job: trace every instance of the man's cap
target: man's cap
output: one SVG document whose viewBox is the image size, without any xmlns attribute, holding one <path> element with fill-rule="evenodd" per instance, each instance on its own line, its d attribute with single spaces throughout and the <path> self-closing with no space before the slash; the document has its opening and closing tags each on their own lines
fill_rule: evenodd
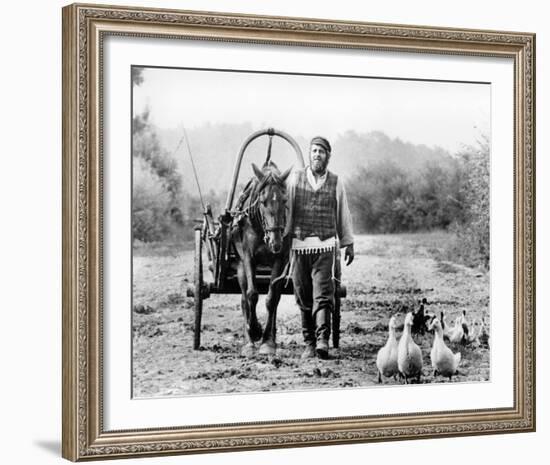
<svg viewBox="0 0 550 465">
<path fill-rule="evenodd" d="M 318 145 L 324 148 L 327 153 L 331 153 L 331 146 L 327 139 L 323 138 L 324 137 L 317 136 L 312 139 L 310 145 L 314 145 L 312 144 Z"/>
</svg>

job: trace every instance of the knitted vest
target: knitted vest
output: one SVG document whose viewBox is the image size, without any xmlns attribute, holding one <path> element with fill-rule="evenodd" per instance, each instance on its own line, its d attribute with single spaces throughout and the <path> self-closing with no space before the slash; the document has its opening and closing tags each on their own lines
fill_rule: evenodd
<svg viewBox="0 0 550 465">
<path fill-rule="evenodd" d="M 336 235 L 336 210 L 337 206 L 336 195 L 337 176 L 332 173 L 327 171 L 327 177 L 322 187 L 315 191 L 308 182 L 305 170 L 302 170 L 298 176 L 295 192 L 293 231 L 294 236 L 301 240 L 309 236 L 317 236 L 322 240 L 332 237 Z"/>
</svg>

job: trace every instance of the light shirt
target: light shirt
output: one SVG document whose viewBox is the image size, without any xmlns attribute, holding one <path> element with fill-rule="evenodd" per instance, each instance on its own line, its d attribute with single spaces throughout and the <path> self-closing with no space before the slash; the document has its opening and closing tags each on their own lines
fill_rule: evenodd
<svg viewBox="0 0 550 465">
<path fill-rule="evenodd" d="M 310 236 L 303 239 L 293 238 L 291 247 L 299 253 L 308 253 L 325 251 L 329 251 L 338 245 L 341 247 L 345 247 L 353 243 L 352 222 L 344 186 L 339 176 L 336 183 L 337 216 L 337 223 L 336 225 L 337 235 L 326 239 L 323 241 L 317 236 Z M 298 172 L 294 172 L 289 179 L 288 187 L 289 201 L 289 219 L 285 233 L 286 234 L 292 233 L 293 227 L 293 207 L 295 199 L 295 189 L 298 178 Z M 323 175 L 315 178 L 309 165 L 306 169 L 306 178 L 311 187 L 316 191 L 322 187 L 327 178 L 327 172 Z"/>
<path fill-rule="evenodd" d="M 316 178 L 313 173 L 309 166 L 306 169 L 306 177 L 308 182 L 313 189 L 315 191 L 319 190 L 324 184 L 327 178 L 327 171 L 322 175 Z"/>
</svg>

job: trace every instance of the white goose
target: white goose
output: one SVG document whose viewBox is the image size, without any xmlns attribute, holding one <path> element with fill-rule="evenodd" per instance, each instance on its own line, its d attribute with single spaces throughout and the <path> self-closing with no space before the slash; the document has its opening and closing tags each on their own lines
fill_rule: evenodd
<svg viewBox="0 0 550 465">
<path fill-rule="evenodd" d="M 420 347 L 414 342 L 411 335 L 411 331 L 413 320 L 413 314 L 409 312 L 405 317 L 403 333 L 398 345 L 398 370 L 405 379 L 405 383 L 408 383 L 408 379 L 415 376 L 419 382 L 422 372 L 422 355 Z"/>
<path fill-rule="evenodd" d="M 398 372 L 397 360 L 398 342 L 395 334 L 396 324 L 396 317 L 392 316 L 389 321 L 388 326 L 388 338 L 386 343 L 378 352 L 376 362 L 378 370 L 378 382 L 382 384 L 382 376 L 387 377 L 395 376 Z"/>
<path fill-rule="evenodd" d="M 451 343 L 455 344 L 459 343 L 463 343 L 465 338 L 464 325 L 463 327 L 464 319 L 464 315 L 462 314 L 456 317 L 454 321 L 454 326 L 446 332 L 445 336 L 446 335 Z"/>
<path fill-rule="evenodd" d="M 476 337 L 476 341 L 480 346 L 489 348 L 489 334 L 486 327 L 484 318 L 483 316 L 479 322 L 479 329 Z"/>
<path fill-rule="evenodd" d="M 454 353 L 447 347 L 443 339 L 443 331 L 440 320 L 436 318 L 430 323 L 429 329 L 434 331 L 434 340 L 430 355 L 432 367 L 434 371 L 434 377 L 438 374 L 447 377 L 451 380 L 452 376 L 457 373 L 457 368 L 461 359 L 461 352 Z"/>
</svg>

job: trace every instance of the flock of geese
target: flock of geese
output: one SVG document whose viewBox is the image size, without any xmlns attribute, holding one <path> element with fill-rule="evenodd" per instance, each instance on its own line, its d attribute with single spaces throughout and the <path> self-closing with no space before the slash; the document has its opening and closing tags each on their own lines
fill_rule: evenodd
<svg viewBox="0 0 550 465">
<path fill-rule="evenodd" d="M 397 340 L 396 331 L 398 327 L 396 315 L 391 316 L 388 325 L 388 338 L 386 343 L 378 352 L 376 362 L 378 370 L 378 383 L 382 382 L 384 378 L 402 378 L 407 385 L 411 379 L 416 379 L 418 383 L 422 375 L 423 361 L 421 349 L 414 341 L 413 335 L 423 335 L 427 332 L 433 333 L 433 342 L 430 354 L 431 364 L 434 376 L 448 377 L 450 381 L 457 373 L 461 358 L 461 353 L 452 351 L 447 344 L 462 345 L 474 344 L 480 346 L 489 347 L 489 335 L 483 318 L 475 321 L 473 331 L 466 319 L 466 310 L 457 316 L 452 327 L 446 326 L 444 313 L 442 311 L 439 317 L 432 313 L 425 312 L 426 299 L 422 299 L 419 306 L 415 311 L 406 313 L 401 338 Z"/>
</svg>

